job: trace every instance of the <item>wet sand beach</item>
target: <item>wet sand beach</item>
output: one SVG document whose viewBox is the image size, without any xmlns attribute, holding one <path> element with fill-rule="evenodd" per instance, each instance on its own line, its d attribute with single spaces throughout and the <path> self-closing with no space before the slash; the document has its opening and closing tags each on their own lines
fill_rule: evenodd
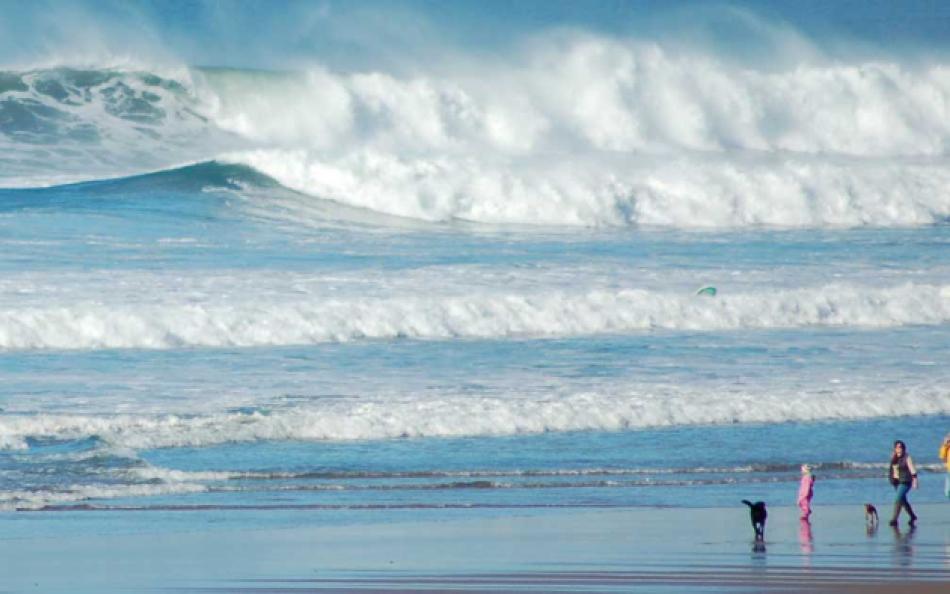
<svg viewBox="0 0 950 594">
<path fill-rule="evenodd" d="M 771 508 L 765 542 L 755 542 L 745 508 L 662 508 L 523 510 L 514 515 L 486 515 L 462 509 L 437 514 L 406 511 L 355 512 L 344 524 L 322 525 L 320 514 L 297 511 L 297 526 L 248 530 L 248 514 L 273 512 L 230 512 L 216 516 L 207 511 L 149 512 L 61 511 L 5 514 L 9 528 L 0 543 L 0 558 L 4 559 L 4 592 L 100 592 L 153 591 L 176 592 L 629 592 L 945 592 L 950 585 L 950 505 L 918 505 L 921 521 L 916 529 L 866 528 L 861 505 L 817 507 L 811 526 L 800 523 L 795 508 Z M 111 515 L 122 523 L 117 534 L 77 534 L 76 527 L 85 522 L 101 526 L 109 523 Z"/>
</svg>

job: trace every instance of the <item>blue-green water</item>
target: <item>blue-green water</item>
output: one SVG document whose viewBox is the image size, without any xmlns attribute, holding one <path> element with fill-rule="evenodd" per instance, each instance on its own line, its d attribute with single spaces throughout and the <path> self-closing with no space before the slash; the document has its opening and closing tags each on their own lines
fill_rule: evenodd
<svg viewBox="0 0 950 594">
<path fill-rule="evenodd" d="M 655 159 L 628 155 L 644 186 L 615 177 L 616 152 L 581 151 L 578 180 L 531 186 L 540 161 L 511 157 L 507 167 L 525 177 L 497 185 L 487 163 L 393 163 L 382 157 L 305 153 L 270 154 L 273 142 L 200 113 L 198 87 L 227 100 L 261 73 L 192 71 L 194 88 L 125 72 L 86 80 L 67 69 L 15 73 L 2 105 L 20 119 L 0 118 L 0 132 L 13 148 L 0 168 L 0 329 L 0 509 L 47 510 L 106 518 L 113 509 L 173 513 L 268 510 L 253 522 L 283 522 L 293 510 L 321 510 L 322 521 L 343 521 L 352 510 L 464 510 L 505 514 L 528 508 L 734 505 L 742 497 L 792 505 L 802 462 L 816 468 L 816 503 L 885 502 L 891 495 L 883 475 L 893 439 L 904 438 L 923 472 L 917 501 L 943 498 L 937 444 L 950 427 L 950 201 L 938 189 L 945 166 L 939 154 L 909 162 L 846 152 L 826 162 L 804 149 L 791 175 L 784 159 L 739 152 L 699 157 L 701 172 L 728 171 L 737 185 L 724 196 L 691 194 L 678 202 L 650 177 Z M 874 190 L 857 182 L 840 198 L 841 179 L 876 181 L 891 166 L 918 191 Z M 152 164 L 110 144 L 146 139 L 179 157 Z M 68 134 L 98 96 L 109 115 L 93 121 L 100 141 Z M 794 184 L 808 177 L 811 203 L 752 182 L 774 176 Z M 601 176 L 616 183 L 609 197 L 583 183 Z M 113 101 L 118 84 L 147 104 Z M 42 91 L 51 79 L 73 89 L 62 97 Z M 483 180 L 463 187 L 447 178 L 460 172 Z M 65 115 L 53 117 L 36 105 L 53 105 Z M 717 296 L 697 295 L 702 286 L 717 286 Z M 83 175 L 75 163 L 96 163 Z M 128 168 L 158 172 L 128 176 Z M 42 168 L 42 155 L 60 165 Z"/>
</svg>

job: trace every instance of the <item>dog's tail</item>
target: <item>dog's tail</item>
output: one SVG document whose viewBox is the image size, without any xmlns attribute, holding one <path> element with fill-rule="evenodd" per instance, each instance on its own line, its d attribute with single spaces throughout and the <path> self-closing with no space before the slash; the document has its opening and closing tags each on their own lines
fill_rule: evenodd
<svg viewBox="0 0 950 594">
<path fill-rule="evenodd" d="M 751 508 L 754 506 L 753 503 L 747 500 L 743 499 L 742 502 Z"/>
</svg>

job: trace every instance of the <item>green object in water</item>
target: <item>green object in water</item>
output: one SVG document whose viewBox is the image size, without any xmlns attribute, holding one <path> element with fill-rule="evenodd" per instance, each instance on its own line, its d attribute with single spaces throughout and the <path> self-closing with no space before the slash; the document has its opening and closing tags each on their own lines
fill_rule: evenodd
<svg viewBox="0 0 950 594">
<path fill-rule="evenodd" d="M 717 292 L 716 288 L 712 286 L 706 286 L 699 289 L 696 293 L 696 295 L 701 295 L 716 296 Z"/>
</svg>

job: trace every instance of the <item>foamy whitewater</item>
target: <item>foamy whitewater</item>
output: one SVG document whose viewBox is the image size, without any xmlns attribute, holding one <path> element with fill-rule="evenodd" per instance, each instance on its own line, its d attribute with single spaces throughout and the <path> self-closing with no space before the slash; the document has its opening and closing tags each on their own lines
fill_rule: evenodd
<svg viewBox="0 0 950 594">
<path fill-rule="evenodd" d="M 799 463 L 810 462 L 819 476 L 818 500 L 863 502 L 888 495 L 882 475 L 892 439 L 904 438 L 927 474 L 941 471 L 933 456 L 950 414 L 950 62 L 891 59 L 786 59 L 759 70 L 701 49 L 677 49 L 646 40 L 564 32 L 535 38 L 507 60 L 475 56 L 456 67 L 342 71 L 317 62 L 301 68 L 269 71 L 178 66 L 57 66 L 0 72 L 0 509 L 285 509 L 345 510 L 732 504 L 744 497 L 792 504 Z M 918 500 L 941 498 L 936 479 L 926 479 Z"/>
</svg>

